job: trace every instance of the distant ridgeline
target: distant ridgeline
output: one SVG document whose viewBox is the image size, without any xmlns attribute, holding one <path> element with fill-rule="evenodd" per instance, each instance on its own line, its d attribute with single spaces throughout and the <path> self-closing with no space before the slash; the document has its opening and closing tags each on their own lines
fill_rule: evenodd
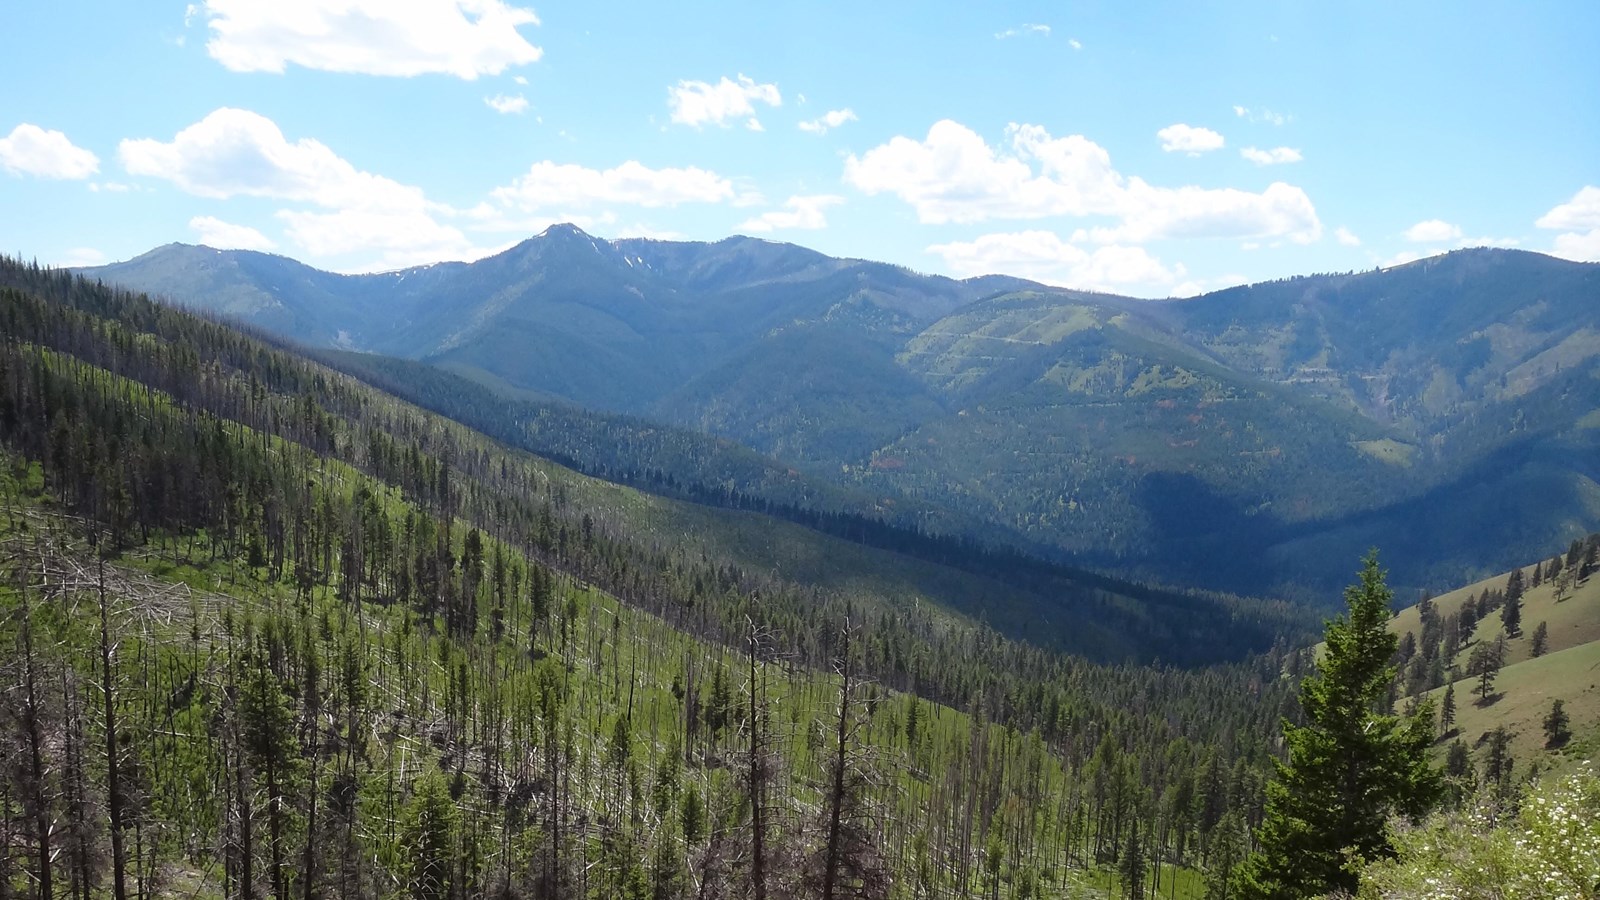
<svg viewBox="0 0 1600 900">
<path fill-rule="evenodd" d="M 1600 526 L 1600 266 L 1505 250 L 1466 250 L 1382 271 L 1292 278 L 1168 302 L 1064 290 L 999 276 L 957 281 L 744 237 L 709 243 L 598 239 L 559 225 L 492 258 L 370 275 L 332 275 L 268 254 L 174 245 L 85 273 L 243 321 L 307 345 L 407 358 L 462 377 L 479 392 L 435 378 L 424 367 L 351 354 L 323 360 L 508 442 L 667 495 L 767 511 L 923 555 L 966 554 L 974 542 L 1160 583 L 1333 601 L 1351 560 L 1374 544 L 1388 550 L 1397 587 L 1435 588 L 1501 570 Z M 929 545 L 910 531 L 957 541 Z"/>
</svg>

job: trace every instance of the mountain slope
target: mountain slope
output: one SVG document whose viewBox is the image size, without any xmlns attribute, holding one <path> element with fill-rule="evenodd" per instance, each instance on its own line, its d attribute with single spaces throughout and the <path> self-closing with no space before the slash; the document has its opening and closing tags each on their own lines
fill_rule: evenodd
<svg viewBox="0 0 1600 900">
<path fill-rule="evenodd" d="M 712 243 L 600 240 L 567 225 L 556 227 L 488 260 L 374 276 L 279 275 L 256 254 L 224 254 L 197 274 L 151 281 L 139 268 L 89 270 L 143 289 L 172 288 L 174 299 L 234 312 L 297 339 L 421 359 L 505 392 L 652 418 L 734 440 L 787 465 L 899 503 L 913 496 L 935 523 L 1143 577 L 1250 593 L 1278 591 L 1328 599 L 1345 577 L 1343 561 L 1373 543 L 1405 545 L 1393 575 L 1404 586 L 1439 585 L 1506 567 L 1540 547 L 1600 527 L 1600 304 L 1600 268 L 1517 251 L 1469 250 L 1382 271 L 1285 279 L 1171 302 L 1052 289 L 998 276 L 958 282 L 744 237 Z M 1480 531 L 1428 527 L 1467 515 L 1486 522 Z"/>
</svg>

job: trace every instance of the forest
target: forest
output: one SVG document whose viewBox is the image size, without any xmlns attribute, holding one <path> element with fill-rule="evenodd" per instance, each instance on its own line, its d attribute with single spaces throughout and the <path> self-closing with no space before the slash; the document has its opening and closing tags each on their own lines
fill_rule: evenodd
<svg viewBox="0 0 1600 900">
<path fill-rule="evenodd" d="M 1284 751 L 1279 722 L 1303 720 L 1294 693 L 1313 663 L 1289 617 L 1240 602 L 1217 615 L 1195 600 L 1092 582 L 1069 595 L 1074 619 L 1136 643 L 1149 620 L 1174 617 L 1227 646 L 1203 666 L 1095 661 L 997 629 L 961 610 L 809 585 L 657 524 L 650 496 L 584 476 L 401 400 L 257 336 L 83 278 L 0 259 L 0 670 L 0 897 L 218 897 L 879 898 L 1229 895 L 1229 874 L 1253 849 L 1268 807 L 1266 785 Z M 1451 775 L 1461 797 L 1475 789 L 1479 770 L 1471 759 Z"/>
</svg>

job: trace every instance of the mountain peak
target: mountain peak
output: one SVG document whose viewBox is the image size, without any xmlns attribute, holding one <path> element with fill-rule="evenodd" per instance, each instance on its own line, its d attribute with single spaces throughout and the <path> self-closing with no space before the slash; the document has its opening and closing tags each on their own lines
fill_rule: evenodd
<svg viewBox="0 0 1600 900">
<path fill-rule="evenodd" d="M 544 239 L 567 238 L 583 238 L 593 240 L 593 237 L 574 224 L 570 223 L 558 223 L 549 226 L 535 237 Z"/>
</svg>

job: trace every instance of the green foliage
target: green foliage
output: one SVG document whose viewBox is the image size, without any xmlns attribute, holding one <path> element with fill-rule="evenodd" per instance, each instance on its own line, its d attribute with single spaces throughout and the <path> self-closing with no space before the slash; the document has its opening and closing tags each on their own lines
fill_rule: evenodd
<svg viewBox="0 0 1600 900">
<path fill-rule="evenodd" d="M 1260 850 L 1240 869 L 1238 887 L 1245 897 L 1302 897 L 1338 890 L 1353 892 L 1358 883 L 1351 865 L 1392 855 L 1388 819 L 1393 815 L 1420 818 L 1437 800 L 1441 790 L 1440 774 L 1428 762 L 1427 751 L 1433 740 L 1433 711 L 1427 704 L 1405 721 L 1387 713 L 1388 691 L 1396 670 L 1390 665 L 1399 641 L 1386 629 L 1392 598 L 1374 552 L 1365 558 L 1358 582 L 1345 590 L 1348 614 L 1328 623 L 1325 650 L 1317 672 L 1302 682 L 1299 698 L 1306 724 L 1283 723 L 1288 755 L 1268 789 L 1266 817 L 1257 833 Z"/>
<path fill-rule="evenodd" d="M 19 618 L 51 637 L 43 652 L 0 654 L 5 685 L 22 664 L 48 676 L 43 791 L 12 766 L 0 791 L 0 844 L 22 848 L 35 832 L 25 801 L 77 830 L 87 871 L 107 855 L 106 836 L 80 820 L 107 800 L 94 704 L 99 622 L 82 582 L 42 573 L 85 571 L 84 529 L 99 533 L 118 587 L 112 613 L 123 771 L 132 779 L 127 821 L 140 840 L 132 877 L 180 871 L 189 893 L 297 896 L 573 896 L 632 896 L 692 885 L 738 885 L 744 865 L 740 805 L 749 723 L 744 662 L 730 666 L 730 648 L 753 622 L 769 638 L 751 676 L 767 686 L 758 721 L 772 723 L 767 793 L 774 883 L 824 846 L 806 811 L 823 809 L 828 723 L 838 723 L 838 684 L 826 670 L 838 621 L 862 623 L 852 658 L 873 679 L 850 709 L 863 778 L 847 782 L 857 837 L 884 864 L 872 890 L 922 883 L 933 894 L 973 890 L 992 858 L 998 883 L 1019 883 L 1035 858 L 1062 860 L 1040 870 L 1040 896 L 1097 865 L 1096 844 L 1121 849 L 1134 827 L 1157 870 L 1193 865 L 1223 810 L 1253 807 L 1272 711 L 1288 697 L 1280 655 L 1203 672 L 1092 664 L 1013 640 L 947 613 L 753 570 L 697 535 L 659 525 L 657 501 L 541 462 L 229 328 L 84 282 L 6 262 L 0 275 L 28 290 L 0 289 L 0 473 L 0 643 L 20 648 Z M 15 892 L 36 877 L 34 856 L 5 858 L 4 891 Z M 1208 771 L 1205 816 L 1194 798 L 1157 809 L 1143 794 L 1174 797 Z M 0 714 L 5 746 L 26 746 L 25 715 Z M 18 590 L 60 592 L 22 617 Z M 1099 772 L 1111 773 L 1111 792 L 1083 791 Z"/>
<path fill-rule="evenodd" d="M 443 776 L 433 773 L 418 780 L 412 797 L 406 807 L 400 834 L 401 854 L 408 868 L 407 893 L 419 900 L 442 900 L 453 895 L 452 886 L 457 839 L 458 815 L 450 790 Z"/>
<path fill-rule="evenodd" d="M 1475 808 L 1436 815 L 1418 828 L 1400 828 L 1395 835 L 1396 858 L 1376 862 L 1361 872 L 1361 898 L 1435 897 L 1462 900 L 1531 900 L 1592 897 L 1600 890 L 1600 779 L 1588 766 L 1561 777 L 1547 777 L 1532 787 L 1512 814 L 1486 803 Z"/>
</svg>

